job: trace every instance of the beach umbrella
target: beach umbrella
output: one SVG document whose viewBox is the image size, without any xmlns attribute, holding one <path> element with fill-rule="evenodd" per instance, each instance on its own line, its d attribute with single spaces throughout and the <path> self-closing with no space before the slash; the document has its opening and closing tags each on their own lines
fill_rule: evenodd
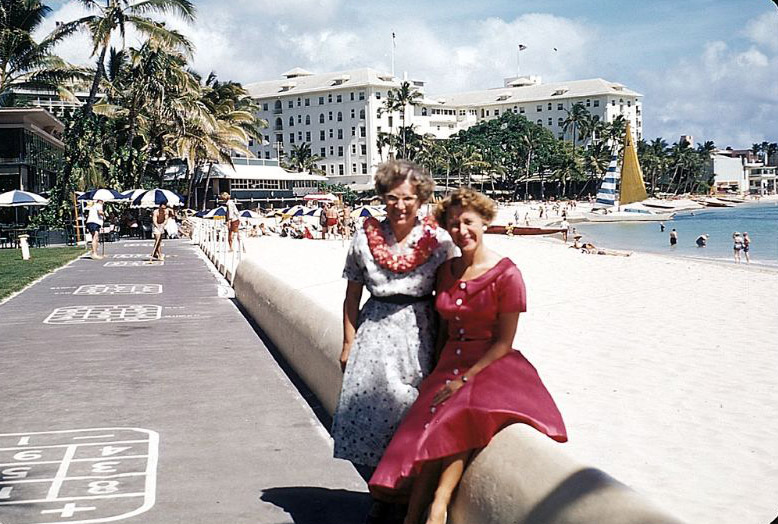
<svg viewBox="0 0 778 524">
<path fill-rule="evenodd" d="M 370 217 L 376 217 L 376 218 L 385 216 L 386 212 L 373 206 L 363 205 L 365 206 L 360 206 L 354 209 L 351 213 L 351 218 Z"/>
<path fill-rule="evenodd" d="M 104 188 L 97 189 L 93 189 L 89 190 L 77 197 L 77 200 L 82 201 L 92 201 L 101 200 L 105 202 L 121 200 L 127 200 L 126 196 L 116 190 Z"/>
<path fill-rule="evenodd" d="M 312 194 L 304 195 L 303 199 L 306 201 L 316 201 L 333 202 L 337 201 L 337 197 L 331 193 L 316 193 Z"/>
<path fill-rule="evenodd" d="M 135 200 L 137 197 L 149 190 L 146 189 L 134 189 L 130 190 L 124 191 L 121 194 L 126 198 L 130 200 L 131 201 Z"/>
<path fill-rule="evenodd" d="M 0 194 L 0 207 L 11 207 L 34 206 L 44 206 L 48 204 L 49 200 L 37 194 L 25 191 L 17 190 L 13 190 Z"/>
<path fill-rule="evenodd" d="M 202 211 L 195 212 L 193 216 L 195 217 L 202 218 L 210 211 L 208 210 L 202 210 Z"/>
<path fill-rule="evenodd" d="M 321 208 L 314 208 L 304 214 L 306 215 L 304 216 L 319 217 L 321 217 L 320 216 L 324 210 Z"/>
<path fill-rule="evenodd" d="M 290 217 L 301 216 L 305 214 L 309 209 L 309 208 L 299 205 L 295 205 L 288 208 L 283 209 L 280 213 L 284 216 Z"/>
<path fill-rule="evenodd" d="M 242 218 L 257 219 L 261 218 L 261 216 L 257 213 L 253 211 L 249 210 L 245 210 L 241 212 L 239 216 Z"/>
<path fill-rule="evenodd" d="M 156 188 L 145 192 L 136 197 L 132 202 L 132 205 L 138 207 L 156 207 L 162 204 L 172 207 L 183 206 L 186 199 L 181 195 L 170 190 Z"/>
<path fill-rule="evenodd" d="M 215 217 L 227 217 L 227 208 L 222 206 L 218 207 L 213 209 L 207 212 L 203 217 L 204 218 L 211 219 Z"/>
</svg>

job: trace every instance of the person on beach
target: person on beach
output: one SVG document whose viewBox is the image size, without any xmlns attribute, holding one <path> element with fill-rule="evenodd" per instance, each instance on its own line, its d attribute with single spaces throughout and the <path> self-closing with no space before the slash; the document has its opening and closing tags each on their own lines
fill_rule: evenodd
<svg viewBox="0 0 778 524">
<path fill-rule="evenodd" d="M 708 234 L 704 233 L 697 237 L 696 242 L 697 247 L 706 247 L 708 238 Z"/>
<path fill-rule="evenodd" d="M 225 203 L 227 210 L 227 215 L 226 217 L 228 229 L 228 248 L 231 253 L 233 250 L 233 235 L 239 235 L 240 218 L 239 211 L 235 202 L 232 198 L 230 193 L 226 192 L 221 192 L 220 197 Z"/>
<path fill-rule="evenodd" d="M 563 216 L 563 218 L 560 224 L 560 228 L 563 228 L 562 235 L 564 243 L 567 243 L 570 226 L 570 225 L 565 216 Z"/>
<path fill-rule="evenodd" d="M 751 240 L 748 234 L 748 232 L 744 232 L 743 235 L 743 254 L 746 260 L 746 262 L 750 264 L 750 257 L 749 253 Z"/>
<path fill-rule="evenodd" d="M 151 257 L 152 260 L 163 260 L 164 258 L 161 251 L 162 247 L 162 236 L 165 232 L 169 217 L 167 210 L 166 204 L 162 203 L 157 209 L 155 209 L 152 215 L 152 221 L 153 233 L 155 242 Z"/>
<path fill-rule="evenodd" d="M 673 228 L 670 233 L 669 237 L 670 243 L 671 246 L 675 246 L 677 244 L 678 240 L 678 234 L 675 228 Z"/>
<path fill-rule="evenodd" d="M 105 216 L 103 206 L 103 200 L 96 200 L 89 209 L 86 222 L 86 227 L 91 236 L 91 259 L 102 259 L 103 256 L 98 254 L 99 239 L 100 231 L 103 226 Z"/>
<path fill-rule="evenodd" d="M 436 332 L 436 320 L 432 297 L 438 265 L 455 254 L 455 248 L 447 232 L 438 226 L 430 216 L 421 221 L 417 216 L 420 207 L 432 194 L 435 183 L 427 171 L 411 162 L 400 160 L 379 165 L 375 178 L 375 188 L 386 204 L 386 218 L 382 221 L 368 217 L 352 238 L 342 276 L 348 280 L 343 309 L 343 342 L 340 360 L 344 373 L 341 392 L 333 418 L 334 457 L 350 460 L 366 477 L 377 464 L 402 418 L 416 399 L 421 381 L 432 370 Z M 404 507 L 376 500 L 368 516 L 367 523 L 391 522 L 392 517 L 404 512 Z M 372 296 L 360 311 L 360 302 L 365 286 Z"/>
<path fill-rule="evenodd" d="M 331 238 L 335 238 L 337 233 L 338 217 L 338 210 L 335 205 L 330 204 L 326 208 L 326 225 L 327 233 Z"/>
<path fill-rule="evenodd" d="M 736 263 L 741 263 L 741 252 L 743 249 L 743 238 L 739 232 L 733 232 L 733 242 L 734 258 Z"/>
<path fill-rule="evenodd" d="M 664 232 L 665 230 L 665 226 L 664 222 L 660 222 L 659 224 L 660 228 L 660 232 Z"/>
<path fill-rule="evenodd" d="M 511 260 L 488 249 L 483 242 L 484 231 L 496 214 L 496 205 L 490 198 L 469 188 L 460 188 L 440 203 L 434 214 L 446 228 L 462 255 L 443 263 L 438 270 L 436 289 L 436 308 L 441 318 L 439 359 L 434 371 L 421 385 L 418 398 L 393 437 L 369 482 L 369 488 L 374 497 L 403 499 L 411 488 L 405 524 L 419 524 L 428 505 L 427 524 L 445 524 L 449 503 L 472 453 L 488 444 L 494 435 L 506 426 L 515 423 L 526 423 L 560 443 L 567 440 L 565 425 L 557 407 L 531 363 L 512 346 L 520 313 L 526 312 L 526 293 L 521 273 Z"/>
<path fill-rule="evenodd" d="M 324 203 L 319 214 L 319 224 L 321 228 L 322 239 L 327 239 L 327 213 L 326 213 L 328 205 Z"/>
</svg>

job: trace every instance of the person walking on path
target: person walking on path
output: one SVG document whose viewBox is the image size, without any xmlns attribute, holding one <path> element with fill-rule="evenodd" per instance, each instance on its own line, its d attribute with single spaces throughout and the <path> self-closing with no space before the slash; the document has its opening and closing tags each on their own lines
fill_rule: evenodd
<svg viewBox="0 0 778 524">
<path fill-rule="evenodd" d="M 496 214 L 497 206 L 491 199 L 469 188 L 457 190 L 440 204 L 434 213 L 439 222 L 445 226 L 462 255 L 444 262 L 438 269 L 435 304 L 441 319 L 440 334 L 443 344 L 437 366 L 421 385 L 418 398 L 400 425 L 369 482 L 371 493 L 377 497 L 403 497 L 410 486 L 411 492 L 405 524 L 420 524 L 425 509 L 429 507 L 426 524 L 445 524 L 448 506 L 472 453 L 486 446 L 497 432 L 513 423 L 526 423 L 559 443 L 568 440 L 561 414 L 534 367 L 513 345 L 520 314 L 526 311 L 526 292 L 521 273 L 511 260 L 488 249 L 483 242 L 484 231 Z"/>
<path fill-rule="evenodd" d="M 239 231 L 240 219 L 239 212 L 235 203 L 230 194 L 226 192 L 222 192 L 220 196 L 225 203 L 227 210 L 227 215 L 226 217 L 228 229 L 228 248 L 231 253 L 233 250 L 233 236 L 237 234 L 239 238 Z M 237 239 L 240 243 L 240 238 Z"/>
<path fill-rule="evenodd" d="M 736 263 L 741 264 L 741 252 L 744 246 L 743 238 L 739 232 L 733 232 L 733 243 L 734 259 Z"/>
<path fill-rule="evenodd" d="M 344 371 L 342 386 L 331 429 L 335 457 L 348 460 L 367 476 L 377 464 L 403 416 L 416 399 L 420 382 L 431 371 L 435 350 L 436 320 L 432 299 L 437 267 L 456 252 L 448 234 L 430 218 L 420 220 L 417 216 L 420 207 L 432 194 L 435 183 L 426 170 L 408 161 L 389 161 L 379 166 L 375 178 L 376 192 L 381 195 L 386 205 L 386 217 L 382 222 L 370 216 L 356 232 L 347 254 L 343 275 L 348 281 L 343 309 L 343 341 L 340 363 Z M 375 501 L 366 522 L 377 523 L 399 509 L 387 503 Z M 365 286 L 372 295 L 360 311 L 361 297 Z"/>
<path fill-rule="evenodd" d="M 563 217 L 560 226 L 563 230 L 562 232 L 563 240 L 566 244 L 567 243 L 570 226 L 569 222 L 567 221 L 566 217 Z"/>
<path fill-rule="evenodd" d="M 749 253 L 751 240 L 748 234 L 748 232 L 744 232 L 743 235 L 743 254 L 746 260 L 746 262 L 750 264 L 750 257 Z"/>
<path fill-rule="evenodd" d="M 670 244 L 671 246 L 675 246 L 677 244 L 678 240 L 678 234 L 675 228 L 673 228 L 670 233 L 669 238 Z"/>
<path fill-rule="evenodd" d="M 103 227 L 105 215 L 104 216 L 103 201 L 101 200 L 96 200 L 89 209 L 86 223 L 86 227 L 91 236 L 91 259 L 101 259 L 104 257 L 98 254 L 99 237 L 101 228 Z"/>
<path fill-rule="evenodd" d="M 155 241 L 153 250 L 151 256 L 151 260 L 162 260 L 165 258 L 162 254 L 162 236 L 165 232 L 166 227 L 169 219 L 169 215 L 165 204 L 161 204 L 152 214 L 152 229 Z"/>
</svg>

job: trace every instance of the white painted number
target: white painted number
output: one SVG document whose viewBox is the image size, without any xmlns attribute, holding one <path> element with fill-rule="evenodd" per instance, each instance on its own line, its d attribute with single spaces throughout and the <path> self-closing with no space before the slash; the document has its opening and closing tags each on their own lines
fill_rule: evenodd
<svg viewBox="0 0 778 524">
<path fill-rule="evenodd" d="M 106 446 L 102 448 L 102 456 L 104 457 L 114 455 L 130 449 L 130 446 L 124 447 L 118 447 Z"/>
<path fill-rule="evenodd" d="M 14 455 L 14 460 L 25 461 L 39 460 L 42 456 L 42 450 L 28 450 L 19 452 Z"/>
<path fill-rule="evenodd" d="M 12 468 L 9 468 L 1 471 L 0 474 L 3 478 L 5 480 L 26 478 L 28 474 L 31 469 L 30 467 L 16 467 Z"/>
<path fill-rule="evenodd" d="M 0 488 L 0 500 L 9 499 L 10 499 L 11 492 L 13 488 L 13 486 L 6 486 L 8 487 L 4 487 Z"/>
<path fill-rule="evenodd" d="M 120 489 L 118 488 L 119 482 L 117 481 L 94 481 L 89 483 L 88 493 L 95 495 L 98 495 L 114 493 Z"/>
<path fill-rule="evenodd" d="M 99 462 L 92 465 L 92 473 L 114 473 L 118 471 L 113 467 L 121 463 L 117 461 L 112 461 L 108 462 Z"/>
</svg>

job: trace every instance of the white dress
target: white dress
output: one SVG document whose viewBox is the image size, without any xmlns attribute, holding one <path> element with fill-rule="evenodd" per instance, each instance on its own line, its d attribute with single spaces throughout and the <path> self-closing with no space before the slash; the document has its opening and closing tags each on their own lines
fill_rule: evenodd
<svg viewBox="0 0 778 524">
<path fill-rule="evenodd" d="M 341 393 L 333 420 L 334 456 L 362 465 L 373 466 L 377 464 L 403 416 L 416 399 L 421 381 L 431 371 L 436 333 L 436 319 L 432 301 L 397 304 L 382 302 L 370 298 L 359 313 L 356 334 L 344 375 Z M 372 296 L 409 295 L 420 297 L 430 295 L 434 290 L 437 268 L 441 263 L 455 254 L 455 248 L 447 232 L 439 227 L 436 231 L 438 246 L 425 263 L 406 273 L 395 273 L 379 266 L 372 257 L 364 228 L 359 228 L 352 241 L 347 257 L 343 273 L 344 278 L 364 284 Z M 384 221 L 381 226 L 391 250 L 398 255 L 409 253 L 423 232 L 421 222 L 414 228 L 404 248 L 396 243 L 388 223 Z"/>
</svg>

